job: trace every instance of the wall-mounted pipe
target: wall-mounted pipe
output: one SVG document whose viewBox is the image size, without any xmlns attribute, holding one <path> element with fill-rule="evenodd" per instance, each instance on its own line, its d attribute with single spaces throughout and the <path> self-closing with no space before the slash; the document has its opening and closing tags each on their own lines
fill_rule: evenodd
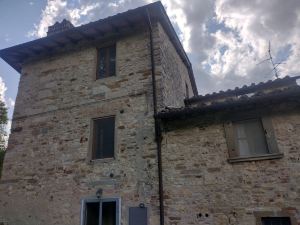
<svg viewBox="0 0 300 225">
<path fill-rule="evenodd" d="M 161 120 L 157 118 L 157 90 L 156 86 L 155 65 L 154 55 L 153 44 L 153 36 L 152 25 L 150 15 L 148 10 L 146 10 L 147 24 L 148 24 L 149 32 L 150 45 L 151 63 L 152 82 L 153 96 L 153 108 L 154 112 L 155 130 L 155 138 L 157 145 L 157 154 L 158 168 L 159 190 L 159 197 L 160 219 L 160 225 L 164 225 L 164 204 L 163 187 L 162 166 L 161 145 L 162 139 L 160 121 Z"/>
</svg>

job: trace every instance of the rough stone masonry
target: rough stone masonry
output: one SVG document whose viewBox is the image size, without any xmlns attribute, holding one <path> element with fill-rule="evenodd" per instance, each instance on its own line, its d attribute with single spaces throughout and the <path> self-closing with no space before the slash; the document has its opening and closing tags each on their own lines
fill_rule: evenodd
<svg viewBox="0 0 300 225">
<path fill-rule="evenodd" d="M 219 114 L 206 110 L 199 112 L 204 103 L 200 101 L 193 105 L 189 105 L 184 100 L 196 94 L 188 60 L 180 43 L 163 10 L 161 3 L 156 3 L 77 28 L 72 28 L 31 43 L 26 43 L 20 47 L 1 50 L 0 56 L 21 73 L 19 87 L 2 177 L 0 183 L 0 223 L 12 225 L 67 225 L 82 224 L 82 199 L 96 196 L 97 190 L 102 189 L 102 198 L 117 198 L 121 199 L 120 224 L 130 225 L 129 208 L 144 205 L 148 211 L 146 224 L 159 225 L 159 202 L 157 160 L 157 148 L 155 140 L 151 62 L 151 53 L 154 57 L 158 107 L 158 111 L 162 113 L 164 109 L 191 110 L 192 114 L 185 114 L 174 120 L 162 120 L 162 153 L 164 213 L 165 225 L 262 225 L 262 217 L 288 218 L 292 225 L 300 224 L 300 126 L 299 107 L 294 100 L 289 106 L 290 110 L 280 103 L 271 107 L 283 109 L 278 113 L 270 114 L 279 151 L 276 157 L 268 157 L 243 160 L 233 163 L 228 161 L 229 154 L 223 120 L 211 122 L 212 118 L 220 118 Z M 115 158 L 90 161 L 88 157 L 92 140 L 92 119 L 115 115 Z M 96 79 L 97 49 L 112 43 L 116 44 L 116 75 L 102 79 Z M 150 48 L 150 38 L 145 15 L 148 9 L 152 21 L 153 49 Z M 254 112 L 258 113 L 261 103 L 255 102 Z M 236 116 L 248 107 L 243 108 L 238 112 L 229 114 Z M 91 29 L 98 23 L 97 29 Z M 206 107 L 218 107 L 212 104 Z"/>
<path fill-rule="evenodd" d="M 158 224 L 158 187 L 156 149 L 154 130 L 149 30 L 145 27 L 139 27 L 133 32 L 114 39 L 116 46 L 116 76 L 96 80 L 97 49 L 111 41 L 97 43 L 97 46 L 75 47 L 65 52 L 49 55 L 23 63 L 19 87 L 8 146 L 0 188 L 0 215 L 13 225 L 80 224 L 81 200 L 86 197 L 93 196 L 100 187 L 103 191 L 103 198 L 116 197 L 121 198 L 121 224 L 128 224 L 128 207 L 137 206 L 142 203 L 148 208 L 149 224 L 153 225 Z M 187 83 L 191 97 L 193 93 L 185 65 L 177 53 L 170 39 L 159 22 L 154 22 L 153 28 L 154 52 L 156 67 L 159 107 L 172 106 L 183 106 Z M 91 161 L 87 160 L 91 134 L 91 119 L 113 115 L 116 119 L 115 132 L 115 158 Z"/>
</svg>

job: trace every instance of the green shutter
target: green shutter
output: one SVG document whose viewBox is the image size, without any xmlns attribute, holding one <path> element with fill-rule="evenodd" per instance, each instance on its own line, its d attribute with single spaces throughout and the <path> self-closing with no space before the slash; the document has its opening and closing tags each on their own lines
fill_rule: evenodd
<svg viewBox="0 0 300 225">
<path fill-rule="evenodd" d="M 269 152 L 272 153 L 279 153 L 279 151 L 273 126 L 271 117 L 263 117 L 262 119 L 262 123 L 264 128 L 266 140 L 268 145 Z"/>
<path fill-rule="evenodd" d="M 230 158 L 234 158 L 239 156 L 238 151 L 238 150 L 235 145 L 234 127 L 233 123 L 232 122 L 228 122 L 224 124 L 225 135 L 227 143 L 227 144 L 229 155 Z"/>
</svg>

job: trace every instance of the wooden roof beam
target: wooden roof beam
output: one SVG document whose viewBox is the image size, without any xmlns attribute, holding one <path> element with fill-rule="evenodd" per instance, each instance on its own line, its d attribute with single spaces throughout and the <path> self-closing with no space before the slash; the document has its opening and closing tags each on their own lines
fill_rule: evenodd
<svg viewBox="0 0 300 225">
<path fill-rule="evenodd" d="M 88 35 L 81 31 L 78 31 L 79 34 L 84 38 L 88 40 L 95 40 L 96 38 L 94 36 Z"/>
<path fill-rule="evenodd" d="M 134 28 L 135 26 L 133 22 L 132 22 L 128 19 L 124 19 L 124 21 L 130 28 Z"/>
<path fill-rule="evenodd" d="M 112 27 L 113 32 L 114 32 L 118 34 L 120 33 L 120 29 L 116 26 L 112 24 L 109 25 Z"/>
<path fill-rule="evenodd" d="M 63 36 L 71 42 L 71 43 L 76 44 L 80 41 L 77 39 L 72 38 L 74 37 L 67 36 Z"/>
<path fill-rule="evenodd" d="M 64 47 L 66 44 L 60 42 L 55 40 L 53 40 L 51 41 L 60 47 Z"/>
<path fill-rule="evenodd" d="M 100 37 L 103 37 L 105 34 L 106 33 L 101 30 L 96 28 L 93 29 L 96 31 L 96 35 Z M 98 39 L 97 37 L 96 39 Z"/>
</svg>

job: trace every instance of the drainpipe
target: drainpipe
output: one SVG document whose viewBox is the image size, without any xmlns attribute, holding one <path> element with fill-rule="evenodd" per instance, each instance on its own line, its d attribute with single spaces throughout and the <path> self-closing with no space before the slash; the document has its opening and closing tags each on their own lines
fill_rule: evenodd
<svg viewBox="0 0 300 225">
<path fill-rule="evenodd" d="M 156 85 L 155 66 L 154 55 L 153 44 L 152 25 L 150 15 L 148 10 L 146 10 L 148 27 L 149 29 L 150 48 L 151 60 L 151 68 L 152 78 L 153 100 L 154 119 L 155 123 L 155 140 L 157 144 L 157 153 L 158 167 L 159 189 L 159 196 L 160 218 L 160 225 L 164 225 L 164 204 L 163 189 L 162 168 L 162 167 L 161 144 L 162 140 L 160 121 L 157 117 L 157 92 Z"/>
</svg>

